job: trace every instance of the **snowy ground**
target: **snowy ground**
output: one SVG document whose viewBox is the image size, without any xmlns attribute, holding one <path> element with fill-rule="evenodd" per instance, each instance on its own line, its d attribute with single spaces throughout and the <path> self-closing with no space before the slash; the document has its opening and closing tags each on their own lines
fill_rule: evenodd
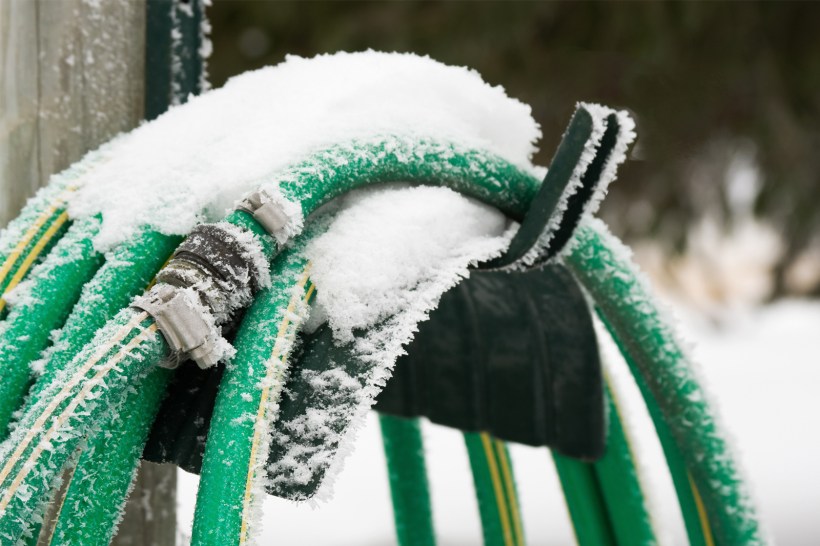
<svg viewBox="0 0 820 546">
<path fill-rule="evenodd" d="M 820 544 L 820 520 L 816 513 L 820 500 L 820 473 L 813 464 L 820 447 L 820 366 L 815 367 L 820 354 L 820 303 L 790 301 L 735 315 L 718 325 L 691 315 L 684 319 L 685 334 L 696 343 L 696 354 L 738 450 L 767 523 L 778 544 L 794 546 Z M 372 415 L 336 484 L 335 498 L 315 508 L 270 498 L 265 500 L 264 533 L 259 543 L 285 545 L 387 545 L 395 543 L 388 487 L 377 421 Z M 465 450 L 459 433 L 430 424 L 425 428 L 437 530 L 442 546 L 480 544 L 480 529 Z M 526 535 L 530 545 L 560 545 L 574 542 L 553 466 L 545 450 L 512 445 L 512 454 L 519 487 Z M 674 501 L 670 498 L 671 486 L 660 465 L 659 448 L 647 430 L 648 419 L 634 403 L 626 403 L 630 423 L 644 431 L 634 438 L 652 488 L 665 543 L 685 544 Z M 198 478 L 180 471 L 180 526 L 189 533 Z"/>
</svg>

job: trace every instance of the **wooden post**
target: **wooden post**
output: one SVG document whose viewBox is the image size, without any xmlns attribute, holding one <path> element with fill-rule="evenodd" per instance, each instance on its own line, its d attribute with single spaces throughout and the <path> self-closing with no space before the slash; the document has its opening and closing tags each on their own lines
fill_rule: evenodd
<svg viewBox="0 0 820 546">
<path fill-rule="evenodd" d="M 0 227 L 15 216 L 27 198 L 48 181 L 49 177 L 79 159 L 87 152 L 119 133 L 134 128 L 144 117 L 146 0 L 112 2 L 101 0 L 0 0 Z M 143 464 L 114 545 L 173 546 L 175 539 L 176 468 L 171 465 Z M 48 536 L 49 522 L 43 526 L 43 535 Z"/>
</svg>

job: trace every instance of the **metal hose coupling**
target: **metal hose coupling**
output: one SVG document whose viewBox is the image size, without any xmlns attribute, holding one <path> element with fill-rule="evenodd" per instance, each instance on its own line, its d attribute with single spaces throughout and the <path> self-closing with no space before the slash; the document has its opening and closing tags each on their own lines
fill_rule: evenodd
<svg viewBox="0 0 820 546">
<path fill-rule="evenodd" d="M 232 224 L 223 222 L 215 224 L 202 224 L 195 228 L 156 277 L 157 283 L 148 293 L 135 301 L 131 306 L 151 314 L 174 354 L 161 365 L 174 368 L 184 359 L 192 359 L 202 368 L 213 366 L 224 357 L 230 346 L 221 336 L 221 325 L 228 321 L 234 312 L 249 305 L 255 292 L 269 281 L 268 266 L 260 245 L 253 234 Z"/>
<path fill-rule="evenodd" d="M 301 231 L 303 222 L 301 206 L 287 198 L 276 190 L 259 189 L 247 195 L 237 204 L 236 209 L 250 214 L 280 245 L 286 242 Z"/>
</svg>

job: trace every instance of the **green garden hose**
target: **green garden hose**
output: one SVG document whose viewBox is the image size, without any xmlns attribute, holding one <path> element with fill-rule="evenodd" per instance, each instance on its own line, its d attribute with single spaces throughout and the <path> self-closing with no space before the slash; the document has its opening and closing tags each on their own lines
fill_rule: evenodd
<svg viewBox="0 0 820 546">
<path fill-rule="evenodd" d="M 606 450 L 603 456 L 595 462 L 587 462 L 569 458 L 553 452 L 553 459 L 562 487 L 578 543 L 582 546 L 605 544 L 628 546 L 635 545 L 653 545 L 657 543 L 631 451 L 616 404 L 612 398 L 611 391 L 607 388 L 608 424 Z"/>
<path fill-rule="evenodd" d="M 432 507 L 428 482 L 420 420 L 403 418 L 380 413 L 379 419 L 387 465 L 397 538 L 400 546 L 432 546 L 436 545 L 432 514 Z"/>
<path fill-rule="evenodd" d="M 71 222 L 66 211 L 67 202 L 72 194 L 82 183 L 82 177 L 88 170 L 101 161 L 106 145 L 86 155 L 84 159 L 52 178 L 49 184 L 38 191 L 34 197 L 30 198 L 18 216 L 0 231 L 0 319 L 7 314 L 6 301 L 1 297 L 22 281 L 32 267 L 42 260 L 65 232 Z"/>
<path fill-rule="evenodd" d="M 52 546 L 62 545 L 105 546 L 110 544 L 122 516 L 128 494 L 135 478 L 145 442 L 173 371 L 155 366 L 140 384 L 139 390 L 129 390 L 118 414 L 104 418 L 100 430 L 89 439 L 89 445 L 83 449 L 70 480 L 65 496 L 58 512 L 55 528 L 48 544 Z"/>
<path fill-rule="evenodd" d="M 603 497 L 614 537 L 620 545 L 650 546 L 658 543 L 654 532 L 629 441 L 624 429 L 617 402 L 613 397 L 611 389 L 607 389 L 607 396 L 609 412 L 606 451 L 603 456 L 591 464 Z"/>
<path fill-rule="evenodd" d="M 273 266 L 273 286 L 260 292 L 247 312 L 236 337 L 237 353 L 234 362 L 226 367 L 217 396 L 202 466 L 191 545 L 213 545 L 244 544 L 249 537 L 249 527 L 258 516 L 255 511 L 259 493 L 264 494 L 260 481 L 264 479 L 270 431 L 268 427 L 277 412 L 279 398 L 288 370 L 288 360 L 297 334 L 307 316 L 314 287 L 309 281 L 310 264 L 298 248 L 288 250 L 276 259 Z"/>
<path fill-rule="evenodd" d="M 112 415 L 101 423 L 100 431 L 90 438 L 79 459 L 61 508 L 52 544 L 108 544 L 116 526 L 137 466 L 147 434 L 165 391 L 171 371 L 158 368 L 150 373 L 139 390 L 128 391 L 122 403 L 122 415 Z M 49 351 L 42 374 L 33 388 L 29 403 L 34 403 L 72 359 L 101 327 L 145 288 L 182 238 L 143 230 L 127 242 L 117 247 L 107 255 L 107 261 L 83 290 L 83 294 L 62 329 L 57 344 Z M 89 525 L 92 520 L 98 524 Z"/>
<path fill-rule="evenodd" d="M 606 501 L 602 492 L 593 468 L 591 464 L 563 456 L 553 451 L 553 459 L 573 526 L 575 536 L 579 546 L 616 546 L 618 543 L 607 512 Z"/>
<path fill-rule="evenodd" d="M 525 542 L 514 478 L 508 452 L 505 444 L 486 433 L 464 432 L 464 438 L 472 470 L 485 546 L 523 546 Z"/>
<path fill-rule="evenodd" d="M 574 245 L 565 259 L 574 275 L 590 294 L 602 317 L 626 356 L 632 372 L 647 388 L 646 399 L 651 411 L 653 402 L 660 412 L 651 412 L 654 419 L 667 425 L 695 486 L 694 495 L 701 498 L 716 545 L 729 546 L 765 543 L 754 508 L 732 457 L 727 443 L 717 426 L 712 409 L 676 336 L 657 308 L 647 288 L 629 260 L 626 248 L 612 236 L 601 222 L 596 220 L 581 226 L 576 232 Z M 664 446 L 670 459 L 670 447 Z"/>
<path fill-rule="evenodd" d="M 300 204 L 305 217 L 323 204 L 349 190 L 372 184 L 398 180 L 414 183 L 445 185 L 493 204 L 513 216 L 521 218 L 538 187 L 538 180 L 504 161 L 483 152 L 460 149 L 452 144 L 428 142 L 420 143 L 391 138 L 384 141 L 335 147 L 319 154 L 270 181 L 274 188 L 292 201 Z M 267 340 L 267 346 L 245 351 L 241 332 L 237 339 L 238 354 L 223 378 L 206 447 L 196 513 L 193 544 L 241 544 L 246 540 L 248 527 L 254 519 L 248 512 L 253 505 L 246 477 L 255 477 L 255 471 L 236 462 L 227 468 L 222 462 L 229 446 L 245 446 L 239 453 L 240 461 L 246 461 L 249 448 L 249 432 L 269 426 L 262 423 L 266 413 L 253 410 L 259 407 L 253 396 L 249 404 L 240 395 L 259 392 L 257 372 L 253 373 L 274 349 L 272 340 Z M 253 325 L 250 310 L 243 322 L 242 331 L 257 332 L 246 341 L 254 344 L 263 341 L 257 333 L 266 329 Z M 234 224 L 237 218 L 251 218 L 242 211 L 228 217 Z M 289 268 L 286 280 L 292 283 L 299 275 Z M 246 416 L 255 414 L 255 422 L 244 423 Z M 246 496 L 240 502 L 235 496 L 238 489 Z"/>
<path fill-rule="evenodd" d="M 311 290 L 304 257 L 292 248 L 274 260 L 274 287 L 259 292 L 236 337 L 237 356 L 227 368 L 217 400 L 203 464 L 194 530 L 194 544 L 243 544 L 251 530 L 257 481 L 262 479 L 264 440 L 278 401 L 276 391 L 282 381 L 259 382 L 260 378 L 282 371 L 293 338 L 305 313 L 291 313 L 295 309 L 306 309 Z M 10 441 L 2 446 L 0 478 L 0 539 L 12 542 L 23 536 L 38 505 L 44 503 L 57 477 L 84 436 L 94 432 L 130 390 L 142 388 L 156 363 L 170 350 L 148 315 L 130 309 L 118 313 L 65 368 L 23 416 Z M 731 461 L 722 460 L 725 448 L 708 416 L 704 400 L 685 398 L 699 392 L 688 383 L 680 389 L 668 380 L 671 372 L 688 372 L 666 329 L 653 313 L 643 316 L 647 306 L 635 307 L 631 296 L 643 295 L 628 266 L 617 260 L 609 248 L 614 244 L 587 227 L 580 229 L 567 260 L 602 311 L 647 382 L 682 450 L 711 518 L 719 544 L 739 544 L 759 538 L 753 510 L 742 495 Z M 324 203 L 351 189 L 391 181 L 444 185 L 495 206 L 514 219 L 521 219 L 538 188 L 538 180 L 509 163 L 479 151 L 466 150 L 452 144 L 389 138 L 379 141 L 338 146 L 315 155 L 307 161 L 260 183 L 260 188 L 278 194 L 299 205 L 305 218 Z M 276 253 L 278 246 L 246 212 L 234 212 L 227 220 L 254 233 L 268 259 Z M 705 428 L 686 430 L 674 416 L 696 417 Z M 137 427 L 125 422 L 124 436 L 140 436 Z M 713 478 L 730 493 L 721 498 L 717 487 L 709 486 Z M 739 511 L 731 515 L 722 502 L 734 502 Z M 119 460 L 133 459 L 133 451 L 119 455 Z M 225 456 L 231 456 L 232 465 L 224 465 Z M 640 345 L 647 337 L 656 344 Z M 97 356 L 98 344 L 107 348 Z M 653 370 L 651 355 L 659 367 Z"/>
<path fill-rule="evenodd" d="M 51 331 L 61 326 L 79 297 L 84 284 L 90 280 L 103 261 L 102 255 L 93 250 L 92 239 L 101 224 L 98 218 L 89 218 L 75 223 L 65 237 L 61 239 L 46 261 L 33 272 L 32 284 L 4 322 L 0 323 L 0 369 L 4 375 L 0 385 L 0 436 L 4 438 L 13 413 L 21 404 L 30 381 L 30 363 L 38 357 L 41 351 L 48 343 Z"/>
<path fill-rule="evenodd" d="M 642 398 L 650 414 L 669 469 L 683 518 L 690 546 L 714 546 L 714 541 L 709 520 L 703 509 L 702 502 L 693 483 L 680 449 L 675 441 L 669 428 L 643 377 L 636 375 L 635 379 L 641 393 Z M 632 369 L 636 370 L 630 356 L 616 338 L 616 343 Z"/>
<path fill-rule="evenodd" d="M 41 510 L 67 463 L 85 437 L 95 429 L 107 416 L 116 411 L 125 393 L 141 387 L 145 377 L 154 369 L 155 363 L 167 353 L 168 346 L 147 314 L 129 308 L 121 312 L 96 334 L 93 340 L 75 358 L 71 365 L 54 382 L 55 390 L 50 390 L 25 413 L 9 440 L 3 444 L 0 453 L 0 493 L 0 541 L 13 544 L 35 524 L 34 516 Z"/>
<path fill-rule="evenodd" d="M 10 224 L 5 228 L 0 236 L 0 295 L 4 294 L 18 284 L 38 258 L 47 254 L 48 246 L 57 240 L 68 223 L 68 216 L 65 210 L 65 202 L 74 188 L 65 184 L 57 184 L 39 192 Z M 6 300 L 0 300 L 0 312 L 5 310 Z"/>
</svg>

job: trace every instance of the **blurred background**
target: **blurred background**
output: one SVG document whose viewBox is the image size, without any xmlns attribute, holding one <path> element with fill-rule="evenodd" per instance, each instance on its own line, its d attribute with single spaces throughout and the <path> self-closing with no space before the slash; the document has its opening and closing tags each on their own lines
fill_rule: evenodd
<svg viewBox="0 0 820 546">
<path fill-rule="evenodd" d="M 814 510 L 820 505 L 820 473 L 812 470 L 820 444 L 820 404 L 817 400 L 820 317 L 820 91 L 820 41 L 816 32 L 820 3 L 776 2 L 677 3 L 657 2 L 311 2 L 215 1 L 209 10 L 213 51 L 208 64 L 212 86 L 219 87 L 234 74 L 283 61 L 288 53 L 302 56 L 369 49 L 412 52 L 477 70 L 490 84 L 503 86 L 508 94 L 529 104 L 544 133 L 536 163 L 547 165 L 577 101 L 592 101 L 630 110 L 637 121 L 638 139 L 600 214 L 635 250 L 637 258 L 665 299 L 672 301 L 721 411 L 776 543 L 807 546 L 820 543 L 820 527 Z M 338 480 L 334 499 L 316 510 L 268 498 L 263 543 L 302 544 L 393 544 L 392 521 L 377 424 L 371 419 L 359 435 L 357 447 Z M 480 543 L 480 528 L 465 455 L 458 434 L 427 424 L 425 430 L 440 543 L 454 545 Z M 529 544 L 572 544 L 573 537 L 554 473 L 541 450 L 512 446 Z M 664 544 L 684 544 L 684 533 L 651 426 L 635 392 L 624 403 L 637 432 L 636 443 L 655 502 Z M 180 474 L 182 519 L 191 514 L 196 477 Z"/>
</svg>

